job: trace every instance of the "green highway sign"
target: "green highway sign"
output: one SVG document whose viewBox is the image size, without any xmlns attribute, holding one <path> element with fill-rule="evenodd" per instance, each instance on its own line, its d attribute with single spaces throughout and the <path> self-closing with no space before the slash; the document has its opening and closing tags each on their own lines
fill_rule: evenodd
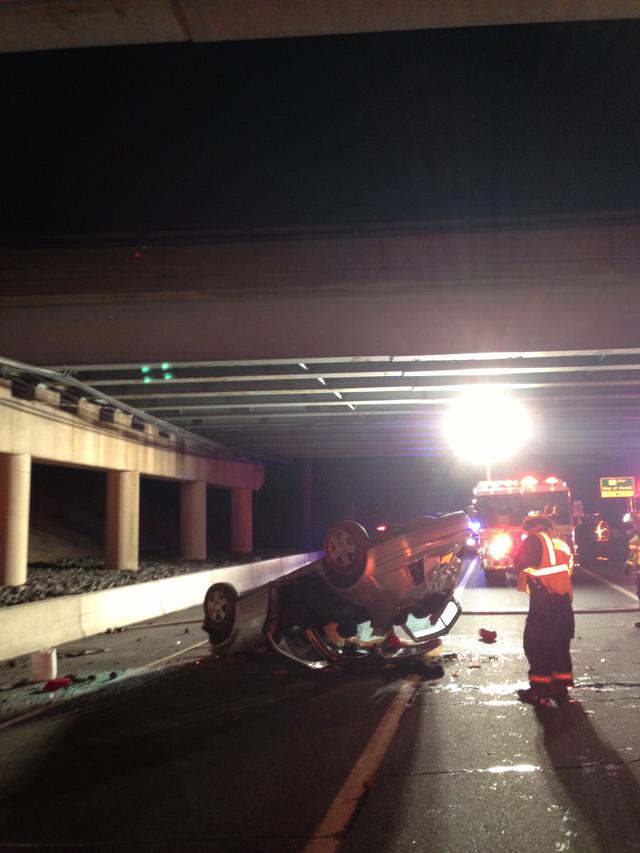
<svg viewBox="0 0 640 853">
<path fill-rule="evenodd" d="M 634 477 L 609 477 L 607 478 L 600 478 L 600 493 L 602 498 L 615 497 L 633 497 L 635 494 L 635 481 Z"/>
</svg>

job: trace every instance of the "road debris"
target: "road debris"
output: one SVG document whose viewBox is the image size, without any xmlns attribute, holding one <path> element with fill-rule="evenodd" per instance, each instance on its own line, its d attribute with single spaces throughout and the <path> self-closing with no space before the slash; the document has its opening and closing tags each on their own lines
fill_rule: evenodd
<svg viewBox="0 0 640 853">
<path fill-rule="evenodd" d="M 481 639 L 486 643 L 494 643 L 497 638 L 497 633 L 494 629 L 483 627 L 479 628 L 479 635 Z"/>
<path fill-rule="evenodd" d="M 92 649 L 70 650 L 59 652 L 59 656 L 65 658 L 79 657 L 84 656 L 104 653 L 110 650 L 107 648 L 101 648 L 99 649 Z"/>
<path fill-rule="evenodd" d="M 53 692 L 69 686 L 73 683 L 73 679 L 67 676 L 53 678 L 44 683 L 40 692 L 44 693 L 49 692 Z"/>
<path fill-rule="evenodd" d="M 72 679 L 71 680 L 74 684 L 95 681 L 96 677 L 93 673 L 83 677 L 79 675 L 69 674 L 65 677 Z"/>
</svg>

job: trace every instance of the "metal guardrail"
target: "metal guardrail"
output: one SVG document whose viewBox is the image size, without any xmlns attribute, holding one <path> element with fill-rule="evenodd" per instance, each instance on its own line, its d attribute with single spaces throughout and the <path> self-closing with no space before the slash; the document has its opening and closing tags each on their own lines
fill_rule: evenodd
<svg viewBox="0 0 640 853">
<path fill-rule="evenodd" d="M 43 385 L 49 389 L 65 393 L 77 401 L 83 399 L 104 408 L 123 412 L 140 422 L 149 424 L 155 427 L 161 435 L 172 435 L 179 439 L 185 450 L 218 458 L 236 461 L 250 461 L 247 456 L 228 446 L 197 435 L 187 430 L 157 418 L 107 395 L 67 374 L 46 368 L 38 367 L 0 356 L 0 376 L 24 388 L 32 388 L 38 385 Z"/>
</svg>

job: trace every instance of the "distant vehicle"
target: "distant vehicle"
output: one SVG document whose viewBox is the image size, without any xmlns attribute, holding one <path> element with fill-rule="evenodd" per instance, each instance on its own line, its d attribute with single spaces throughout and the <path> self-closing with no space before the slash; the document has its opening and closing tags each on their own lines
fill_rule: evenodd
<svg viewBox="0 0 640 853">
<path fill-rule="evenodd" d="M 432 643 L 433 638 L 449 631 L 462 611 L 454 597 L 462 561 L 461 552 L 469 533 L 470 520 L 463 511 L 438 517 L 420 517 L 370 538 L 365 528 L 353 521 L 336 522 L 325 534 L 324 558 L 240 596 L 228 582 L 211 585 L 204 599 L 204 627 L 217 654 L 236 654 L 264 646 L 277 654 L 313 668 L 368 660 L 373 654 L 400 657 L 423 653 Z M 407 639 L 402 641 L 390 636 L 395 626 L 401 627 Z"/>
<path fill-rule="evenodd" d="M 479 532 L 481 527 L 480 522 L 476 519 L 472 520 L 468 536 L 464 546 L 463 553 L 465 556 L 472 557 L 478 556 L 480 549 L 480 536 Z"/>
<path fill-rule="evenodd" d="M 548 516 L 554 521 L 558 536 L 575 550 L 575 544 L 571 494 L 567 484 L 554 475 L 541 479 L 527 475 L 519 480 L 481 480 L 474 489 L 475 501 L 475 521 L 479 522 L 479 554 L 487 582 L 513 568 L 513 556 L 524 537 L 521 526 L 525 516 L 532 512 L 539 512 Z"/>
<path fill-rule="evenodd" d="M 578 556 L 581 563 L 586 566 L 605 566 L 615 568 L 623 568 L 629 549 L 629 541 L 638 528 L 638 514 L 634 511 L 625 514 L 620 521 L 610 521 L 597 513 L 585 518 L 580 527 L 576 530 L 578 545 Z"/>
</svg>

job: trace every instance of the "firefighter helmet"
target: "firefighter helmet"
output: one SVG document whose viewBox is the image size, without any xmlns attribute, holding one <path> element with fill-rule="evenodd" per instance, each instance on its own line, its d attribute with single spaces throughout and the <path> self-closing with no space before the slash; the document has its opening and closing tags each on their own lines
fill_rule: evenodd
<svg viewBox="0 0 640 853">
<path fill-rule="evenodd" d="M 544 530 L 550 532 L 554 532 L 555 526 L 552 519 L 538 512 L 532 512 L 523 520 L 522 529 L 526 532 L 530 533 L 539 530 Z"/>
</svg>

